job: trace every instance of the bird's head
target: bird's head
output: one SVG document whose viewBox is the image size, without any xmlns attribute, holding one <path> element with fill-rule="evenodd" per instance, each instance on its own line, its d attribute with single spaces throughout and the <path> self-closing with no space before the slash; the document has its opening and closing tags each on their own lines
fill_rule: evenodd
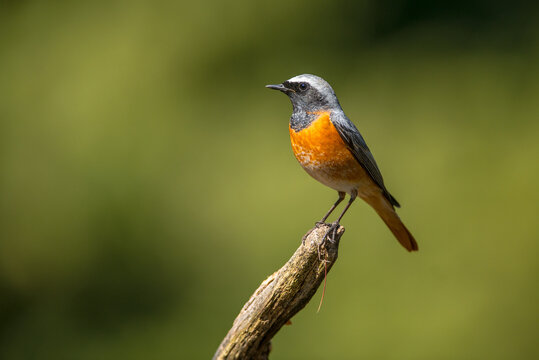
<svg viewBox="0 0 539 360">
<path fill-rule="evenodd" d="M 334 91 L 328 82 L 317 76 L 309 74 L 302 74 L 285 81 L 281 84 L 273 85 L 266 85 L 267 88 L 278 90 L 288 95 L 292 103 L 295 112 L 300 111 L 304 111 L 311 112 L 329 110 L 340 108 L 340 105 Z"/>
</svg>

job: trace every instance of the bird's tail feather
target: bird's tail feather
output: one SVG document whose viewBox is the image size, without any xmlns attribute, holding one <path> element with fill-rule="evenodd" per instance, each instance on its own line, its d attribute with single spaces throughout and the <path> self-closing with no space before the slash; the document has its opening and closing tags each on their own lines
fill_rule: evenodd
<svg viewBox="0 0 539 360">
<path fill-rule="evenodd" d="M 378 214 L 389 228 L 401 245 L 409 251 L 417 251 L 418 247 L 417 243 L 413 236 L 405 226 L 399 217 L 391 204 L 385 197 L 380 195 L 374 196 L 362 197 Z"/>
</svg>

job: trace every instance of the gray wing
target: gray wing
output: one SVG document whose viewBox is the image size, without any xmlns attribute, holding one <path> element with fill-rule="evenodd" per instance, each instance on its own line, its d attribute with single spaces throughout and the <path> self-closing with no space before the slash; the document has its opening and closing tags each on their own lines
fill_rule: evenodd
<svg viewBox="0 0 539 360">
<path fill-rule="evenodd" d="M 380 171 L 369 148 L 358 130 L 352 122 L 342 113 L 340 114 L 332 114 L 331 119 L 332 122 L 341 137 L 348 147 L 354 157 L 367 172 L 374 181 L 382 190 L 385 197 L 389 200 L 391 204 L 397 207 L 401 206 L 394 197 L 390 194 L 386 188 Z"/>
</svg>

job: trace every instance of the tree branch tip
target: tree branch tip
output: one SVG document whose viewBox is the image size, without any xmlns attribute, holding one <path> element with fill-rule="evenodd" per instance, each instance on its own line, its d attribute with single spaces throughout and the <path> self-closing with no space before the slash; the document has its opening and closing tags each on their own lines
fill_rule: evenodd
<svg viewBox="0 0 539 360">
<path fill-rule="evenodd" d="M 285 265 L 264 280 L 243 307 L 233 323 L 232 327 L 218 348 L 213 358 L 217 360 L 232 359 L 246 359 L 267 360 L 271 349 L 271 339 L 280 330 L 282 326 L 291 324 L 290 319 L 309 302 L 337 259 L 340 239 L 345 230 L 343 226 L 339 226 L 329 240 L 324 241 L 324 237 L 331 228 L 331 224 L 317 224 L 304 235 L 301 244 Z"/>
</svg>

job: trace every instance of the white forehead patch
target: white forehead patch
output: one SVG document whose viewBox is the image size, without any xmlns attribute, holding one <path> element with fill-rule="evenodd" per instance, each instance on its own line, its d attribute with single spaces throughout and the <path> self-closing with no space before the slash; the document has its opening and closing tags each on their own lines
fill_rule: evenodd
<svg viewBox="0 0 539 360">
<path fill-rule="evenodd" d="M 292 82 L 306 82 L 308 83 L 315 88 L 321 90 L 327 89 L 331 90 L 332 93 L 334 91 L 333 90 L 329 84 L 329 83 L 320 77 L 310 74 L 303 74 L 291 78 L 287 81 Z"/>
<path fill-rule="evenodd" d="M 307 74 L 301 74 L 303 75 L 298 75 L 288 80 L 288 81 L 293 82 L 309 82 L 313 81 L 315 78 L 319 78 L 318 77 L 313 75 Z"/>
</svg>

